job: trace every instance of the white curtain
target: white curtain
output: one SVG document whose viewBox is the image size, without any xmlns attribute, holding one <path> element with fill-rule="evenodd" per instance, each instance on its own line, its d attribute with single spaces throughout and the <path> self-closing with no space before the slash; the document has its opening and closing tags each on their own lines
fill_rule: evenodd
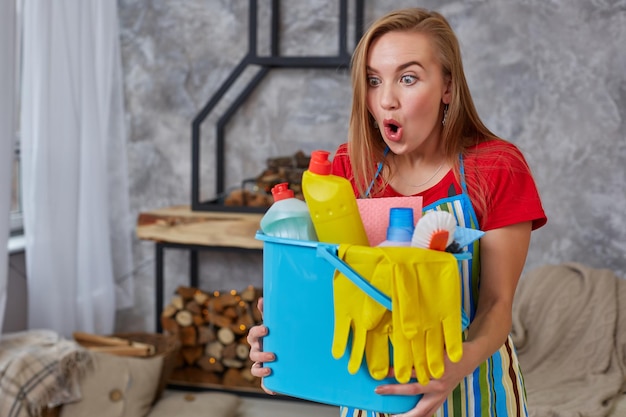
<svg viewBox="0 0 626 417">
<path fill-rule="evenodd" d="M 129 213 L 121 66 L 117 6 L 117 1 L 85 0 L 24 0 L 21 133 L 22 137 L 23 200 L 28 294 L 28 328 L 47 328 L 69 337 L 74 330 L 106 334 L 114 331 L 116 302 L 118 307 L 127 307 L 132 303 L 131 252 L 132 221 Z M 121 282 L 116 290 L 116 280 Z"/>
<path fill-rule="evenodd" d="M 15 113 L 14 109 L 15 99 L 15 1 L 1 1 L 0 6 L 0 334 L 2 333 L 6 304 L 8 272 L 8 246 L 10 219 L 11 195 L 11 180 L 13 149 L 15 137 Z"/>
</svg>

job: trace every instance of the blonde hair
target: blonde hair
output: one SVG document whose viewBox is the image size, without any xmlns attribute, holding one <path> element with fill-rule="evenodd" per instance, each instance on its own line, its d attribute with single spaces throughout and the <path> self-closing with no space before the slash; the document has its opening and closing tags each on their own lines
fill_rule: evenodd
<svg viewBox="0 0 626 417">
<path fill-rule="evenodd" d="M 368 84 L 366 67 L 369 50 L 374 40 L 389 32 L 401 31 L 415 32 L 427 35 L 431 41 L 442 69 L 443 80 L 449 80 L 451 87 L 451 97 L 441 138 L 445 155 L 454 166 L 458 178 L 458 155 L 467 151 L 468 147 L 482 141 L 498 139 L 481 121 L 475 108 L 464 73 L 458 40 L 447 20 L 439 13 L 418 8 L 408 8 L 391 12 L 383 16 L 372 24 L 360 40 L 352 56 L 351 69 L 353 96 L 349 128 L 348 151 L 352 166 L 355 183 L 361 197 L 365 197 L 366 189 L 376 174 L 376 164 L 381 161 L 386 164 L 384 153 L 386 146 L 379 131 L 375 127 L 366 103 Z M 378 183 L 372 191 L 373 195 L 381 189 Z M 479 197 L 485 207 L 485 197 Z M 478 189 L 478 196 L 485 195 Z"/>
</svg>

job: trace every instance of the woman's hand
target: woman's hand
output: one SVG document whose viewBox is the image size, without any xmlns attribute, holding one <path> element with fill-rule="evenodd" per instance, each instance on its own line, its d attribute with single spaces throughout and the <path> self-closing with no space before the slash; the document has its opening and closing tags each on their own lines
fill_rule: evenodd
<svg viewBox="0 0 626 417">
<path fill-rule="evenodd" d="M 426 386 L 418 383 L 396 384 L 391 384 L 378 386 L 375 391 L 377 394 L 388 395 L 405 395 L 410 396 L 423 395 L 414 408 L 396 417 L 431 417 L 441 406 L 466 374 L 465 367 L 460 363 L 452 363 L 445 354 L 445 371 L 443 375 L 440 379 L 433 379 Z M 394 376 L 392 369 L 389 376 Z"/>
<path fill-rule="evenodd" d="M 270 352 L 264 352 L 262 349 L 262 338 L 268 334 L 268 329 L 262 324 L 250 328 L 247 336 L 247 340 L 251 348 L 250 350 L 249 357 L 254 362 L 251 368 L 251 372 L 253 376 L 261 378 L 265 377 L 271 374 L 271 369 L 263 366 L 264 363 L 275 361 L 275 355 Z M 257 306 L 260 312 L 263 313 L 263 297 L 259 298 Z M 275 393 L 265 388 L 262 379 L 261 381 L 261 388 L 267 393 L 271 395 L 275 395 Z"/>
</svg>

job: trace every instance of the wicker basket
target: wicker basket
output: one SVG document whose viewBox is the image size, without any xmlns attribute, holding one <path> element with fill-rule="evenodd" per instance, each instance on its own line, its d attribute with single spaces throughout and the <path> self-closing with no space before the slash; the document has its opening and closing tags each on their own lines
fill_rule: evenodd
<svg viewBox="0 0 626 417">
<path fill-rule="evenodd" d="M 137 342 L 149 344 L 155 346 L 155 355 L 163 355 L 163 364 L 159 383 L 153 401 L 153 405 L 160 398 L 167 384 L 172 371 L 175 367 L 175 363 L 180 347 L 180 343 L 179 339 L 176 335 L 172 335 L 156 333 L 118 333 L 113 336 Z"/>
</svg>

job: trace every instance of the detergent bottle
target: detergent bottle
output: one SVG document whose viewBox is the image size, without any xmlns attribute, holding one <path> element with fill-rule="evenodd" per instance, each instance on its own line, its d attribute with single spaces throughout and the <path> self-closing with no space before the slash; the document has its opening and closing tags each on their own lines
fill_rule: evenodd
<svg viewBox="0 0 626 417">
<path fill-rule="evenodd" d="M 368 240 L 351 183 L 345 178 L 331 174 L 331 164 L 328 158 L 330 153 L 322 150 L 312 151 L 308 169 L 302 175 L 302 188 L 305 200 L 308 207 L 317 236 L 320 242 L 339 244 L 351 244 L 369 246 Z"/>
<path fill-rule="evenodd" d="M 271 191 L 274 199 L 274 203 L 269 208 L 260 221 L 261 230 L 267 235 L 276 237 L 316 241 L 317 239 L 307 204 L 303 201 L 294 197 L 294 192 L 288 188 L 288 183 L 279 183 L 273 187 Z"/>
<path fill-rule="evenodd" d="M 389 224 L 387 229 L 386 240 L 380 243 L 378 246 L 411 246 L 412 239 L 415 226 L 414 221 L 413 208 L 395 207 L 390 209 L 389 220 Z"/>
</svg>

